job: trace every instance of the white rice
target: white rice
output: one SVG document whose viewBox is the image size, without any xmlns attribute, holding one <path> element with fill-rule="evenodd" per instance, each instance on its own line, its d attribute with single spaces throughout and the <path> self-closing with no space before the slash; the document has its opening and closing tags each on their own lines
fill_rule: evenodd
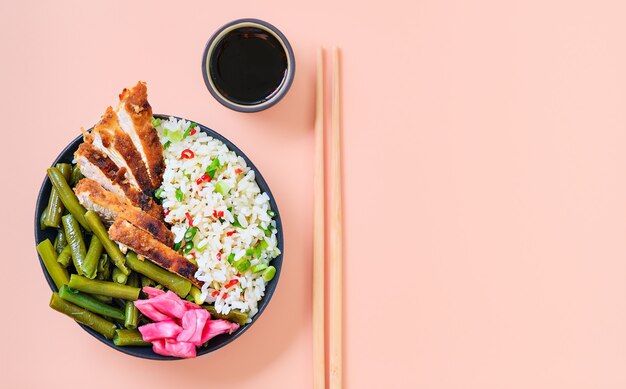
<svg viewBox="0 0 626 389">
<path fill-rule="evenodd" d="M 267 264 L 281 252 L 277 249 L 276 224 L 272 217 L 268 195 L 261 192 L 255 180 L 255 172 L 248 168 L 245 161 L 222 142 L 207 135 L 198 129 L 196 133 L 178 141 L 171 141 L 164 153 L 166 165 L 162 187 L 163 206 L 167 214 L 165 221 L 170 223 L 177 243 L 182 241 L 189 226 L 186 212 L 192 217 L 194 226 L 199 229 L 193 239 L 194 247 L 187 256 L 198 263 L 197 279 L 204 282 L 202 297 L 207 303 L 214 303 L 217 312 L 226 314 L 232 309 L 238 309 L 249 314 L 249 321 L 258 311 L 257 302 L 264 296 L 266 283 L 261 272 L 251 272 L 254 266 L 261 263 Z M 175 135 L 184 133 L 191 122 L 169 118 L 156 127 L 163 145 L 170 139 L 177 140 Z M 240 274 L 235 266 L 228 263 L 229 254 L 234 253 L 234 261 L 246 256 L 246 250 L 254 247 L 261 240 L 265 240 L 267 246 L 258 258 L 250 257 L 251 268 Z M 215 177 L 209 182 L 196 183 L 216 157 L 222 165 Z M 223 180 L 231 190 L 224 196 L 216 190 L 216 183 Z M 194 158 L 181 159 L 181 155 L 186 148 L 194 152 Z M 178 201 L 176 197 L 177 187 L 184 195 L 184 200 Z M 239 282 L 227 289 L 224 285 L 235 279 Z M 233 224 L 236 216 L 241 228 L 236 228 Z M 224 212 L 221 218 L 214 217 L 214 212 Z M 264 229 L 272 231 L 266 235 Z M 236 230 L 230 237 L 226 235 Z M 242 171 L 237 175 L 237 168 Z"/>
</svg>

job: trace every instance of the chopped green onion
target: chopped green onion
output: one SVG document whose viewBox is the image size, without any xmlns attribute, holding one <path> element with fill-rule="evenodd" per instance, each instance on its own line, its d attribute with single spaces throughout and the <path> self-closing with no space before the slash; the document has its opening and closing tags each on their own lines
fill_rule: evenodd
<svg viewBox="0 0 626 389">
<path fill-rule="evenodd" d="M 173 142 L 178 142 L 182 140 L 183 138 L 184 133 L 180 131 L 170 131 L 167 136 L 170 141 Z"/>
<path fill-rule="evenodd" d="M 242 258 L 236 261 L 235 261 L 234 265 L 237 270 L 242 273 L 246 271 L 250 267 L 251 263 L 250 262 L 246 257 L 242 257 Z"/>
<path fill-rule="evenodd" d="M 189 227 L 186 231 L 184 235 L 185 242 L 186 241 L 191 241 L 197 233 L 198 229 L 197 227 Z"/>
<path fill-rule="evenodd" d="M 175 193 L 176 199 L 180 202 L 182 202 L 184 198 L 184 194 L 180 188 L 177 188 Z"/>
<path fill-rule="evenodd" d="M 211 178 L 212 179 L 214 178 L 217 171 L 221 166 L 221 162 L 220 164 L 219 158 L 214 158 L 206 169 L 206 174 L 208 174 Z"/>
<path fill-rule="evenodd" d="M 264 250 L 268 248 L 269 244 L 264 239 L 259 242 L 259 246 L 261 250 Z"/>
<path fill-rule="evenodd" d="M 263 273 L 262 276 L 265 281 L 271 281 L 274 277 L 276 272 L 276 268 L 274 266 L 270 266 L 266 268 Z"/>
<path fill-rule="evenodd" d="M 232 224 L 233 227 L 238 228 L 243 228 L 241 224 L 239 223 L 238 218 L 234 215 L 233 214 L 234 220 Z"/>
<path fill-rule="evenodd" d="M 252 267 L 252 272 L 257 273 L 264 270 L 268 268 L 268 265 L 264 263 L 260 263 Z"/>
<path fill-rule="evenodd" d="M 251 256 L 254 254 L 254 249 L 247 249 L 246 251 L 246 255 Z"/>
<path fill-rule="evenodd" d="M 228 185 L 225 181 L 218 181 L 215 186 L 215 191 L 223 195 L 224 196 L 226 196 L 230 190 L 229 186 Z"/>
<path fill-rule="evenodd" d="M 156 118 L 152 117 L 151 122 L 152 122 L 152 126 L 156 128 L 157 127 L 161 124 L 161 120 L 160 118 Z"/>
<path fill-rule="evenodd" d="M 193 249 L 194 245 L 192 241 L 190 241 L 186 243 L 183 249 L 183 252 L 186 254 L 190 252 Z"/>
<path fill-rule="evenodd" d="M 180 248 L 182 244 L 182 241 L 180 242 L 175 243 L 175 244 L 173 248 L 176 251 L 178 251 Z"/>
<path fill-rule="evenodd" d="M 263 228 L 259 226 L 259 228 L 263 231 L 265 236 L 270 237 L 271 235 L 271 230 L 270 228 L 266 229 L 263 229 Z"/>
<path fill-rule="evenodd" d="M 198 251 L 203 252 L 206 248 L 208 246 L 208 242 L 204 242 L 206 243 L 204 245 L 198 244 L 198 246 L 196 248 Z"/>
<path fill-rule="evenodd" d="M 164 190 L 163 188 L 159 188 L 155 193 L 155 197 L 161 199 L 159 198 L 163 198 Z"/>
<path fill-rule="evenodd" d="M 274 217 L 275 216 L 275 212 L 271 210 L 268 210 L 267 213 L 270 217 Z"/>
<path fill-rule="evenodd" d="M 188 127 L 185 131 L 183 135 L 183 139 L 184 139 L 190 135 L 192 128 L 196 127 L 198 125 L 190 121 L 190 123 Z"/>
<path fill-rule="evenodd" d="M 234 260 L 235 256 L 235 253 L 231 253 L 228 257 L 227 261 L 228 261 L 229 264 L 232 264 Z"/>
<path fill-rule="evenodd" d="M 170 146 L 171 142 L 169 140 L 167 141 L 163 144 L 163 150 L 165 150 Z"/>
</svg>

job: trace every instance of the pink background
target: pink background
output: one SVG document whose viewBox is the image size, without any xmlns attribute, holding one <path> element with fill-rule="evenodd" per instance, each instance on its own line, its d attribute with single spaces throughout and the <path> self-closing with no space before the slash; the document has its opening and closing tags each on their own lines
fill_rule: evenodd
<svg viewBox="0 0 626 389">
<path fill-rule="evenodd" d="M 310 388 L 312 381 L 311 306 L 311 251 L 314 59 L 317 46 L 337 44 L 344 49 L 345 295 L 345 387 L 354 388 L 626 388 L 626 30 L 624 1 L 531 0 L 509 1 L 488 0 L 346 1 L 129 2 L 9 1 L 0 1 L 0 104 L 3 120 L 0 158 L 3 189 L 0 194 L 5 216 L 0 228 L 2 243 L 0 346 L 0 388 L 67 388 L 70 382 L 89 383 L 89 388 Z M 150 100 L 156 112 L 177 114 L 213 127 L 237 144 L 253 159 L 272 187 L 284 219 L 286 250 L 284 269 L 275 297 L 261 319 L 239 340 L 218 352 L 195 360 L 161 363 L 131 358 L 100 344 L 68 319 L 47 308 L 50 291 L 40 271 L 33 246 L 32 225 L 34 203 L 46 167 L 83 126 L 91 126 L 122 89 L 140 79 L 149 82 Z M 206 40 L 218 26 L 239 17 L 258 17 L 277 25 L 289 38 L 296 52 L 297 75 L 290 93 L 278 106 L 256 115 L 231 112 L 212 99 L 201 80 L 200 57 Z"/>
</svg>

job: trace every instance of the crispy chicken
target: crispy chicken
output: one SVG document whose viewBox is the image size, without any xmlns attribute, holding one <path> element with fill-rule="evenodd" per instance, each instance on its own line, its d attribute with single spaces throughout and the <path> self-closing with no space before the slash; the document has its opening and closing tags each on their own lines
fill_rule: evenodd
<svg viewBox="0 0 626 389">
<path fill-rule="evenodd" d="M 105 154 L 89 143 L 82 143 L 74 155 L 74 157 L 83 175 L 94 180 L 98 183 L 105 189 L 128 201 L 135 206 L 140 208 L 152 216 L 163 221 L 163 208 L 158 204 L 149 196 L 145 194 L 137 188 L 129 183 L 125 175 L 125 169 L 121 169 Z"/>
<path fill-rule="evenodd" d="M 156 189 L 161 185 L 165 166 L 162 148 L 157 132 L 152 125 L 152 109 L 147 99 L 147 88 L 145 82 L 138 82 L 137 85 L 130 89 L 124 89 L 120 96 L 120 102 L 116 110 L 117 115 L 121 129 L 130 136 L 140 155 L 146 167 L 152 185 L 152 189 Z"/>
<path fill-rule="evenodd" d="M 122 244 L 160 266 L 189 280 L 198 287 L 202 287 L 203 283 L 195 278 L 195 274 L 197 270 L 197 266 L 185 258 L 168 246 L 159 241 L 152 235 L 132 224 L 122 218 L 117 218 L 109 230 L 109 234 L 112 240 Z"/>
<path fill-rule="evenodd" d="M 154 189 L 149 177 L 147 169 L 137 148 L 128 134 L 121 129 L 117 115 L 110 106 L 101 119 L 99 123 L 95 125 L 91 133 L 85 133 L 84 136 L 85 141 L 104 153 L 121 169 L 125 169 L 125 175 L 131 185 L 133 185 L 142 191 L 147 194 L 151 194 Z"/>
<path fill-rule="evenodd" d="M 83 178 L 76 186 L 74 190 L 80 202 L 85 208 L 97 212 L 107 224 L 113 223 L 116 219 L 121 218 L 128 221 L 140 229 L 151 235 L 163 244 L 168 246 L 172 246 L 174 242 L 174 238 L 173 234 L 164 223 L 131 204 L 126 200 L 106 190 L 94 180 Z"/>
</svg>

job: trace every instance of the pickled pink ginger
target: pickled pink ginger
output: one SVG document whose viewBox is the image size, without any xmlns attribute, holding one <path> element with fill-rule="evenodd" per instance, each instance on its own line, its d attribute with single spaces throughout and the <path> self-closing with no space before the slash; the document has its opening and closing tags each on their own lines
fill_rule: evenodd
<svg viewBox="0 0 626 389">
<path fill-rule="evenodd" d="M 144 340 L 152 343 L 154 352 L 161 355 L 188 358 L 196 357 L 196 347 L 200 347 L 213 337 L 225 333 L 231 333 L 238 329 L 240 325 L 223 320 L 211 320 L 209 312 L 198 305 L 182 299 L 171 291 L 165 292 L 156 288 L 144 287 L 143 292 L 150 298 L 143 300 L 138 300 L 133 303 L 141 313 L 155 322 L 138 327 Z"/>
</svg>

